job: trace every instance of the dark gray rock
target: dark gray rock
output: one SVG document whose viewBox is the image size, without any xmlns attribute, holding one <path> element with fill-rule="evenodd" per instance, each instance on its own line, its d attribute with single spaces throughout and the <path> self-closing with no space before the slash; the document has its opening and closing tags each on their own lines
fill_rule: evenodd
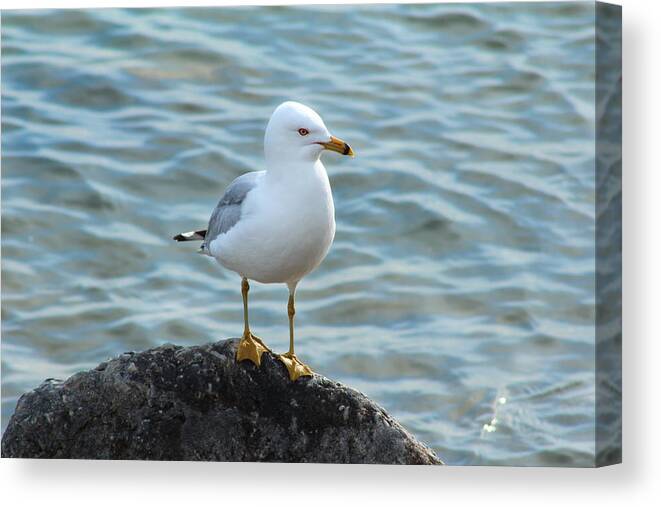
<svg viewBox="0 0 661 507">
<path fill-rule="evenodd" d="M 359 392 L 318 375 L 291 382 L 280 362 L 270 354 L 264 354 L 260 369 L 249 362 L 235 363 L 236 339 L 201 346 L 183 347 L 166 345 L 140 353 L 128 353 L 100 365 L 93 370 L 76 374 L 64 382 L 50 380 L 20 398 L 2 440 L 2 457 L 173 460 L 422 464 L 442 464 L 427 447 L 417 441 L 381 408 Z"/>
</svg>

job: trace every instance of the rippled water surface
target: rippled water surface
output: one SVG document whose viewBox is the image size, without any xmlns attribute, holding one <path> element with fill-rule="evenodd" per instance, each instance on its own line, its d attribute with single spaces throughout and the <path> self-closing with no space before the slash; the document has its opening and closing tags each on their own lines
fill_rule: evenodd
<svg viewBox="0 0 661 507">
<path fill-rule="evenodd" d="M 241 173 L 262 168 L 262 133 L 273 107 L 289 98 L 314 106 L 334 133 L 353 145 L 357 158 L 324 155 L 336 202 L 337 236 L 328 257 L 298 288 L 298 354 L 317 371 L 367 393 L 452 464 L 589 465 L 594 458 L 595 350 L 594 8 L 588 4 L 449 5 L 280 8 L 171 9 L 3 12 L 2 21 L 2 400 L 4 429 L 19 395 L 49 377 L 62 378 L 126 350 L 142 350 L 168 341 L 186 346 L 241 334 L 240 279 L 187 246 L 169 240 L 174 233 L 204 226 L 225 185 Z M 254 284 L 252 292 L 252 328 L 276 350 L 287 349 L 286 287 Z"/>
</svg>

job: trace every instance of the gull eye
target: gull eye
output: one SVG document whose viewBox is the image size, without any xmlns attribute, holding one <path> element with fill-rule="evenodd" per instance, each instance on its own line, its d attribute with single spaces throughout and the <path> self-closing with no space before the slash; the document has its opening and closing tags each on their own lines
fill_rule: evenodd
<svg viewBox="0 0 661 507">
<path fill-rule="evenodd" d="M 309 130 L 308 130 L 304 128 L 300 128 L 299 130 L 298 128 L 298 132 L 301 136 L 305 136 L 309 134 Z"/>
</svg>

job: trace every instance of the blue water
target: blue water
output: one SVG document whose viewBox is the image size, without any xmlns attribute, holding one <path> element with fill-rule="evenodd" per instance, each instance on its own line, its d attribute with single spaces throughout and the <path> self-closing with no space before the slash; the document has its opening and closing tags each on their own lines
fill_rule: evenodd
<svg viewBox="0 0 661 507">
<path fill-rule="evenodd" d="M 239 335 L 242 329 L 239 278 L 170 238 L 174 233 L 204 226 L 225 185 L 244 172 L 262 168 L 262 131 L 273 108 L 285 99 L 299 100 L 317 109 L 333 133 L 351 143 L 357 158 L 324 155 L 336 202 L 337 235 L 328 257 L 299 287 L 297 309 L 297 353 L 318 372 L 355 387 L 377 401 L 450 464 L 591 465 L 595 455 L 595 347 L 594 6 L 587 4 L 496 4 L 259 8 L 30 11 L 2 12 L 2 424 L 5 428 L 19 395 L 49 377 L 63 378 L 126 350 L 141 350 L 167 342 L 190 345 Z M 254 284 L 251 293 L 251 326 L 274 350 L 287 350 L 286 287 Z"/>
</svg>

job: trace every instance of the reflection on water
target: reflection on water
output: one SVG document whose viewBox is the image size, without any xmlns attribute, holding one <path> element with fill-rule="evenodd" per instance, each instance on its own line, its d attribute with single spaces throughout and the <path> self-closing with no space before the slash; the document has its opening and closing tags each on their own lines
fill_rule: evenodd
<svg viewBox="0 0 661 507">
<path fill-rule="evenodd" d="M 241 173 L 261 168 L 263 128 L 273 108 L 284 99 L 300 100 L 318 110 L 330 128 L 356 149 L 356 160 L 325 155 L 337 207 L 337 236 L 326 262 L 299 285 L 298 352 L 315 370 L 365 391 L 451 464 L 589 465 L 594 455 L 594 273 L 594 12 L 588 3 L 265 8 L 27 11 L 2 13 L 2 363 L 3 429 L 19 395 L 47 377 L 64 377 L 126 350 L 140 350 L 170 341 L 187 346 L 237 335 L 242 328 L 238 277 L 169 238 L 177 232 L 203 226 L 225 185 Z M 287 348 L 286 288 L 254 284 L 251 319 L 256 332 L 278 351 Z"/>
</svg>

